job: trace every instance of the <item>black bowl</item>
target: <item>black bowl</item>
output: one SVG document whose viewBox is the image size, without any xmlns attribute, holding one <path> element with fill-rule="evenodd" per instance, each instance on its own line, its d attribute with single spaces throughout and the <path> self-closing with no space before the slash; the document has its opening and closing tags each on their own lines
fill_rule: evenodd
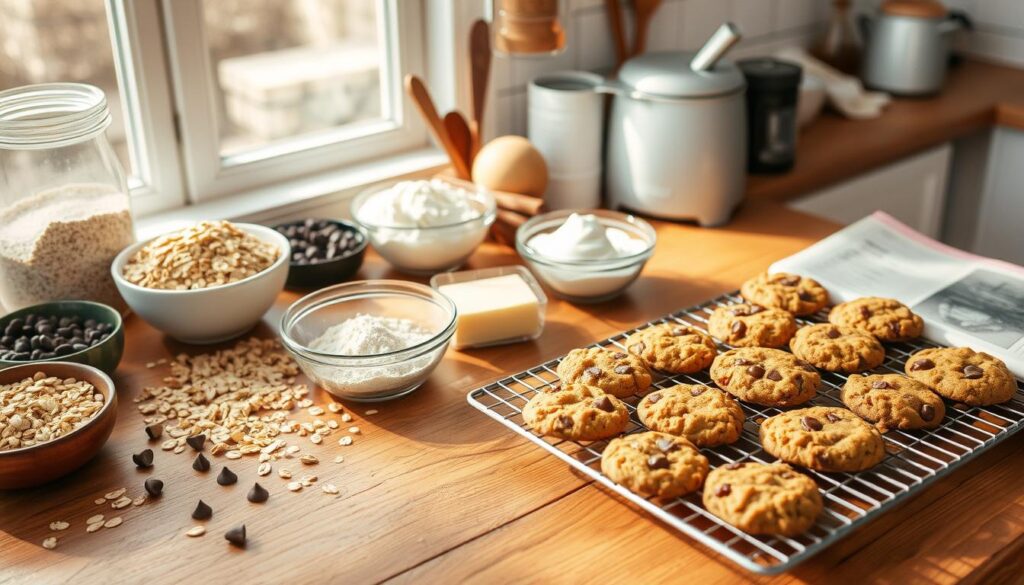
<svg viewBox="0 0 1024 585">
<path fill-rule="evenodd" d="M 325 221 L 338 226 L 342 230 L 356 234 L 358 244 L 356 248 L 332 259 L 308 264 L 300 264 L 290 260 L 289 271 L 286 286 L 290 288 L 301 289 L 314 289 L 343 282 L 353 277 L 362 265 L 368 243 L 368 238 L 364 229 L 356 224 L 342 220 L 316 220 Z M 273 229 L 278 230 L 290 226 L 301 224 L 301 220 L 274 225 Z"/>
<path fill-rule="evenodd" d="M 17 318 L 23 318 L 31 313 L 67 317 L 79 317 L 84 320 L 91 319 L 112 325 L 113 329 L 108 337 L 97 344 L 73 353 L 40 360 L 0 360 L 0 368 L 22 365 L 29 363 L 43 363 L 49 361 L 71 362 L 95 367 L 108 374 L 113 374 L 122 358 L 125 338 L 121 315 L 118 311 L 107 305 L 96 302 L 76 300 L 46 302 L 21 309 L 0 318 L 0 331 L 6 328 L 10 322 Z"/>
</svg>

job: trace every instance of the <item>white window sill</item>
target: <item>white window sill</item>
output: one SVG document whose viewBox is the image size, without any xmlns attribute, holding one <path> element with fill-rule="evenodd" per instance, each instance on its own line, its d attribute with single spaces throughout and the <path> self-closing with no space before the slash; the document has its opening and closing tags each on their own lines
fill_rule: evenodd
<svg viewBox="0 0 1024 585">
<path fill-rule="evenodd" d="M 245 193 L 148 215 L 136 219 L 135 223 L 138 239 L 143 240 L 205 220 L 217 219 L 268 223 L 309 216 L 348 217 L 348 201 L 362 190 L 375 183 L 431 175 L 447 165 L 447 159 L 441 150 L 429 147 L 382 159 Z"/>
</svg>

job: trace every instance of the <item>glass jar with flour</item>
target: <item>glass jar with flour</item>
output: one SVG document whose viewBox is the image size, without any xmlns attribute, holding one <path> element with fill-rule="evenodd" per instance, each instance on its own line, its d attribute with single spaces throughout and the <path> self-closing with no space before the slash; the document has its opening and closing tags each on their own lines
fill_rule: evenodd
<svg viewBox="0 0 1024 585">
<path fill-rule="evenodd" d="M 85 84 L 57 83 L 21 87 L 0 92 L 0 306 L 9 311 L 49 300 L 70 299 L 93 300 L 124 308 L 110 275 L 110 264 L 117 253 L 135 239 L 125 174 L 103 133 L 112 121 L 105 97 L 98 88 Z"/>
</svg>

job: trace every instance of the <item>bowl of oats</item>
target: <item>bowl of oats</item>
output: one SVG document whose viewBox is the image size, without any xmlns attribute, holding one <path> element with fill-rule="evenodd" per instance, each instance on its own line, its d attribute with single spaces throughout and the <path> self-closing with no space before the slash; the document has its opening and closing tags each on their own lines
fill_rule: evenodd
<svg viewBox="0 0 1024 585">
<path fill-rule="evenodd" d="M 124 249 L 114 260 L 111 270 L 115 284 L 129 307 L 149 324 L 181 342 L 194 344 L 209 344 L 224 341 L 242 335 L 258 323 L 283 289 L 288 276 L 290 252 L 288 239 L 273 229 L 259 225 L 218 221 L 204 221 L 185 229 L 168 233 L 148 241 L 134 244 Z"/>
<path fill-rule="evenodd" d="M 117 398 L 114 384 L 105 373 L 90 366 L 68 362 L 47 362 L 39 364 L 24 364 L 0 370 L 0 485 L 0 489 L 16 489 L 37 486 L 65 475 L 83 466 L 99 452 L 113 431 L 117 412 Z"/>
</svg>

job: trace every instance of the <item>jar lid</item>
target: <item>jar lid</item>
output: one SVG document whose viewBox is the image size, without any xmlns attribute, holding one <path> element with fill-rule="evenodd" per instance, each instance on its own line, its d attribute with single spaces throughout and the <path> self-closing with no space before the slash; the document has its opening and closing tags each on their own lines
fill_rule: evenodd
<svg viewBox="0 0 1024 585">
<path fill-rule="evenodd" d="M 944 5 L 936 0 L 888 0 L 882 4 L 881 9 L 884 14 L 895 16 L 900 16 L 916 18 L 940 19 L 948 17 L 948 10 Z"/>
<path fill-rule="evenodd" d="M 749 87 L 753 90 L 773 90 L 778 91 L 795 89 L 799 86 L 802 75 L 802 70 L 800 66 L 793 63 L 773 58 L 753 58 L 739 61 L 738 66 L 745 76 Z"/>
<path fill-rule="evenodd" d="M 628 60 L 622 67 L 619 73 L 619 80 L 642 94 L 673 98 L 707 97 L 731 93 L 746 87 L 743 75 L 734 64 L 724 59 L 719 61 L 712 69 L 705 71 L 693 71 L 689 65 L 696 52 L 654 52 L 641 55 Z"/>
</svg>

